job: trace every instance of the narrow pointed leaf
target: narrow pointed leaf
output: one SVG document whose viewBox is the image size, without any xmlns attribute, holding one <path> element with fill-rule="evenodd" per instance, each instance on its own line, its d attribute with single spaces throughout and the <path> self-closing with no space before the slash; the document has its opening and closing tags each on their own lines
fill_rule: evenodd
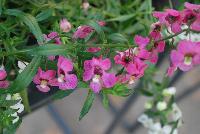
<svg viewBox="0 0 200 134">
<path fill-rule="evenodd" d="M 89 90 L 88 95 L 84 103 L 84 104 L 80 113 L 79 120 L 81 120 L 89 111 L 92 105 L 95 98 L 95 93 L 94 95 L 93 91 Z"/>
</svg>

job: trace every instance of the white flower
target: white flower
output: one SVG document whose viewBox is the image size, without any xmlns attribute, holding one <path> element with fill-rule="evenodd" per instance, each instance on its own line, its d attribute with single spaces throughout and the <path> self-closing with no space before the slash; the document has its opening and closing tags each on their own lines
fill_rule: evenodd
<svg viewBox="0 0 200 134">
<path fill-rule="evenodd" d="M 151 109 L 152 107 L 153 106 L 151 101 L 149 101 L 145 103 L 144 108 L 147 109 Z"/>
<path fill-rule="evenodd" d="M 154 124 L 150 127 L 150 129 L 148 133 L 151 134 L 170 134 L 172 130 L 172 127 L 168 125 L 166 125 L 162 127 L 160 123 L 158 122 Z"/>
<path fill-rule="evenodd" d="M 13 113 L 15 114 L 11 114 L 12 118 L 13 116 L 14 118 L 12 121 L 12 122 L 14 125 L 17 121 L 18 123 L 19 117 L 17 114 L 17 112 Z"/>
<path fill-rule="evenodd" d="M 20 61 L 18 61 L 18 66 L 20 70 L 19 71 L 20 74 L 26 67 L 29 63 Z"/>
<path fill-rule="evenodd" d="M 156 106 L 156 108 L 160 111 L 162 111 L 166 109 L 167 107 L 167 103 L 164 101 L 160 102 L 158 102 Z"/>
<path fill-rule="evenodd" d="M 164 96 L 168 96 L 175 95 L 176 91 L 176 88 L 174 87 L 170 87 L 165 89 L 164 89 L 162 93 Z"/>
<path fill-rule="evenodd" d="M 143 114 L 138 118 L 138 122 L 142 123 L 144 126 L 144 127 L 148 128 L 152 126 L 153 124 L 153 120 L 146 115 L 147 114 Z"/>
<path fill-rule="evenodd" d="M 14 117 L 13 121 L 12 122 L 13 124 L 17 122 L 19 119 L 18 113 L 22 113 L 24 110 L 24 105 L 20 102 L 22 102 L 22 99 L 19 93 L 15 93 L 17 94 L 13 94 L 11 97 L 11 94 L 7 94 L 6 99 L 7 100 L 15 100 L 19 101 L 15 104 L 9 107 L 12 109 L 17 110 L 16 112 L 10 115 L 10 116 Z"/>
<path fill-rule="evenodd" d="M 182 126 L 182 122 L 183 124 L 182 119 L 182 113 L 180 109 L 177 105 L 178 104 L 173 103 L 175 104 L 172 104 L 172 118 L 174 121 L 178 121 L 178 123 L 177 127 L 178 127 Z"/>
</svg>

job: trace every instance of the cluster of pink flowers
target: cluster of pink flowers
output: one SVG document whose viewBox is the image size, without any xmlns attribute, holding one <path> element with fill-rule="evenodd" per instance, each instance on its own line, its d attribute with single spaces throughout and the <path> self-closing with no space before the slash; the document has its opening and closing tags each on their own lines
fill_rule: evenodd
<svg viewBox="0 0 200 134">
<path fill-rule="evenodd" d="M 57 64 L 57 79 L 56 76 L 56 71 L 54 70 L 50 70 L 44 71 L 43 72 L 41 68 L 38 69 L 38 73 L 35 76 L 33 80 L 34 83 L 38 85 L 36 87 L 42 92 L 46 92 L 50 91 L 49 85 L 50 86 L 58 86 L 60 90 L 74 89 L 77 85 L 78 80 L 76 75 L 72 73 L 73 69 L 73 63 L 68 59 L 64 57 L 60 56 L 59 56 Z"/>
<path fill-rule="evenodd" d="M 200 31 L 200 5 L 191 4 L 187 2 L 185 4 L 185 9 L 181 11 L 173 10 L 175 9 L 167 9 L 163 12 L 154 12 L 153 16 L 158 19 L 158 22 L 152 24 L 151 29 L 148 36 L 144 37 L 137 34 L 134 38 L 134 42 L 135 44 L 133 48 L 130 48 L 124 51 L 117 51 L 114 60 L 115 64 L 122 66 L 123 71 L 117 74 L 109 72 L 111 68 L 112 64 L 110 58 L 103 58 L 103 56 L 98 57 L 94 57 L 89 60 L 84 61 L 83 76 L 83 81 L 88 82 L 89 86 L 95 93 L 99 93 L 102 89 L 107 88 L 112 88 L 116 83 L 131 84 L 137 80 L 144 76 L 145 71 L 148 67 L 148 63 L 156 64 L 158 60 L 158 54 L 165 51 L 165 42 L 164 38 L 162 34 L 162 29 L 166 28 L 173 33 L 178 35 L 179 33 L 183 32 L 182 26 L 187 25 L 189 31 Z M 40 67 L 33 80 L 33 81 L 38 89 L 43 92 L 50 92 L 50 86 L 55 86 L 62 90 L 72 89 L 76 88 L 78 83 L 78 79 L 73 69 L 73 64 L 71 60 L 65 57 L 61 56 L 49 56 L 48 59 L 51 60 L 57 60 L 57 70 L 49 70 L 43 71 Z M 181 40 L 175 49 L 171 50 L 170 57 L 170 67 L 168 68 L 167 75 L 172 76 L 175 70 L 178 68 L 183 71 L 187 71 L 191 69 L 194 65 L 200 64 L 200 42 L 193 42 L 189 40 Z M 96 30 L 92 27 L 87 25 L 83 25 L 78 27 L 76 31 L 73 34 L 72 38 L 76 40 L 80 39 L 84 39 L 90 35 L 90 34 Z M 62 43 L 58 33 L 56 32 L 52 32 L 47 35 L 43 35 L 46 42 L 51 42 L 57 45 L 61 45 Z M 6 88 L 9 86 L 9 82 L 6 80 L 7 74 L 5 70 L 1 68 L 0 73 L 0 88 Z M 62 19 L 60 22 L 60 28 L 62 32 L 66 33 L 71 31 L 72 26 L 70 22 L 66 19 Z M 88 47 L 86 51 L 94 53 L 101 51 L 101 47 Z M 105 26 L 105 22 L 101 21 L 97 21 L 100 26 Z"/>
</svg>

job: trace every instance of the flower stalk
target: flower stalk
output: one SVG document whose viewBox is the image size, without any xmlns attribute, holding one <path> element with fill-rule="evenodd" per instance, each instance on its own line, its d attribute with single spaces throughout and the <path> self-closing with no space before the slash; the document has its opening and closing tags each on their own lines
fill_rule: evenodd
<svg viewBox="0 0 200 134">
<path fill-rule="evenodd" d="M 20 97 L 21 95 L 22 99 L 25 109 L 26 112 L 29 113 L 31 112 L 31 109 L 29 104 L 28 95 L 27 89 L 22 90 L 20 93 Z"/>
</svg>

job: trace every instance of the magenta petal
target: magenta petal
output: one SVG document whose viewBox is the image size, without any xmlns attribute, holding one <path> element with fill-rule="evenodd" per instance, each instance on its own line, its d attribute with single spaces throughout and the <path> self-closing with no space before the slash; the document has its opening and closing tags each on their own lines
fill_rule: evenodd
<svg viewBox="0 0 200 134">
<path fill-rule="evenodd" d="M 93 68 L 91 60 L 87 60 L 85 61 L 84 62 L 84 70 L 91 70 L 91 68 Z"/>
<path fill-rule="evenodd" d="M 153 51 L 151 55 L 151 57 L 150 62 L 154 64 L 156 64 L 158 60 L 158 53 L 154 51 Z"/>
<path fill-rule="evenodd" d="M 132 63 L 128 64 L 128 65 L 126 69 L 126 71 L 130 74 L 135 74 L 135 71 L 137 71 L 136 65 Z"/>
<path fill-rule="evenodd" d="M 56 79 L 58 78 L 55 78 L 50 80 L 49 79 L 48 84 L 51 86 L 58 86 L 59 84 L 58 80 Z"/>
<path fill-rule="evenodd" d="M 34 76 L 33 81 L 35 84 L 40 84 L 40 77 L 38 73 Z"/>
<path fill-rule="evenodd" d="M 141 48 L 145 48 L 148 43 L 149 43 L 150 39 L 147 37 L 143 37 L 138 35 L 137 34 L 134 38 L 135 43 Z"/>
<path fill-rule="evenodd" d="M 83 79 L 84 81 L 88 81 L 88 80 L 92 79 L 93 74 L 94 76 L 93 69 L 90 70 L 88 70 L 84 71 L 83 75 Z"/>
<path fill-rule="evenodd" d="M 170 56 L 171 61 L 173 65 L 177 66 L 183 62 L 184 60 L 184 55 L 183 55 L 177 51 L 176 50 L 172 50 Z"/>
<path fill-rule="evenodd" d="M 63 90 L 72 89 L 76 88 L 78 81 L 77 76 L 73 74 L 69 74 L 71 75 L 66 75 L 65 78 L 65 82 L 61 83 L 59 83 L 59 89 Z"/>
<path fill-rule="evenodd" d="M 200 5 L 194 4 L 188 3 L 190 2 L 185 2 L 184 5 L 187 9 L 193 10 L 197 10 L 200 9 Z"/>
<path fill-rule="evenodd" d="M 200 18 L 199 18 L 191 24 L 191 29 L 196 31 L 200 31 Z"/>
<path fill-rule="evenodd" d="M 47 85 L 45 88 L 43 88 L 39 85 L 36 86 L 38 90 L 45 93 L 50 91 L 50 89 Z"/>
<path fill-rule="evenodd" d="M 90 87 L 93 91 L 95 93 L 99 93 L 102 88 L 101 83 L 94 82 L 90 82 Z"/>
<path fill-rule="evenodd" d="M 6 80 L 4 81 L 0 81 L 0 88 L 8 88 L 9 84 L 10 83 Z"/>
<path fill-rule="evenodd" d="M 44 73 L 40 76 L 42 79 L 49 80 L 54 78 L 56 74 L 56 71 L 52 70 L 47 70 L 46 72 L 42 72 Z"/>
<path fill-rule="evenodd" d="M 180 24 L 176 22 L 172 24 L 171 27 L 172 32 L 177 33 L 181 31 L 182 29 L 181 28 L 181 24 Z"/>
<path fill-rule="evenodd" d="M 181 69 L 179 70 L 186 71 L 190 71 L 188 70 L 192 69 L 193 65 L 192 64 L 190 65 L 186 65 L 183 63 L 182 63 L 177 66 Z"/>
<path fill-rule="evenodd" d="M 137 53 L 137 57 L 144 59 L 149 59 L 150 57 L 151 52 L 150 54 L 150 52 L 144 49 L 140 49 L 138 55 Z"/>
<path fill-rule="evenodd" d="M 107 58 L 103 60 L 102 59 L 101 66 L 103 70 L 107 70 L 110 69 L 111 65 L 110 59 Z"/>
<path fill-rule="evenodd" d="M 57 62 L 58 69 L 59 70 L 62 69 L 65 73 L 69 73 L 68 72 L 73 70 L 73 63 L 68 59 L 62 56 L 59 56 L 58 63 Z M 58 71 L 58 75 L 60 72 Z"/>
<path fill-rule="evenodd" d="M 165 43 L 166 42 L 163 41 L 159 42 L 156 48 L 157 52 L 159 52 L 159 53 L 164 51 L 165 47 Z"/>
<path fill-rule="evenodd" d="M 192 62 L 196 65 L 200 64 L 200 54 L 198 54 L 194 56 L 192 60 L 194 60 Z"/>
<path fill-rule="evenodd" d="M 176 67 L 174 66 L 170 66 L 167 70 L 167 76 L 171 77 L 174 73 L 176 69 Z"/>
<path fill-rule="evenodd" d="M 117 79 L 116 78 L 115 74 L 111 73 L 104 73 L 102 77 L 102 79 L 103 83 L 106 88 L 110 88 L 114 86 L 116 82 Z"/>
<path fill-rule="evenodd" d="M 0 80 L 4 80 L 7 76 L 7 74 L 5 70 L 0 70 Z"/>
</svg>

